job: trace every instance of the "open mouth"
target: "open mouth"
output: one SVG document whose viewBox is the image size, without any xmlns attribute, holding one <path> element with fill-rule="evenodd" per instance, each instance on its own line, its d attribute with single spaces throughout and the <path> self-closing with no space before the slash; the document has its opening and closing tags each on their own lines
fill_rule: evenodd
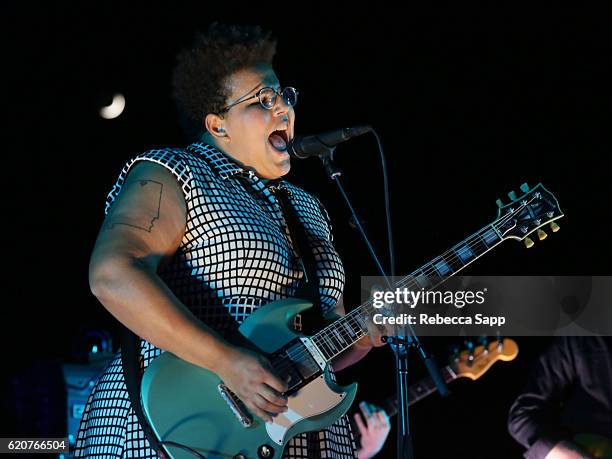
<svg viewBox="0 0 612 459">
<path fill-rule="evenodd" d="M 289 138 L 288 140 L 288 135 L 286 130 L 274 130 L 269 136 L 268 140 L 272 147 L 278 151 L 285 152 L 287 149 Z"/>
</svg>

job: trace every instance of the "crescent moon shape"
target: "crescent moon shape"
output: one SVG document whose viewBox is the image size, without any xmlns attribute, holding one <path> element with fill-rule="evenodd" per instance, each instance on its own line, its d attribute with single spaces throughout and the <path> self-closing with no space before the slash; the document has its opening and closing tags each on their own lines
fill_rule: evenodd
<svg viewBox="0 0 612 459">
<path fill-rule="evenodd" d="M 112 119 L 116 118 L 121 115 L 125 107 L 125 97 L 121 94 L 115 94 L 112 101 L 110 105 L 102 107 L 100 110 L 100 116 L 105 119 Z"/>
</svg>

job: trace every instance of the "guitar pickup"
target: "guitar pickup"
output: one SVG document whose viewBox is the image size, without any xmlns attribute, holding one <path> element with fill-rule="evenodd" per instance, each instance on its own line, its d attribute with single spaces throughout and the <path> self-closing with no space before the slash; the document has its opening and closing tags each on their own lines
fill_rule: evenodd
<svg viewBox="0 0 612 459">
<path fill-rule="evenodd" d="M 322 372 L 325 369 L 326 361 L 323 355 L 316 345 L 312 341 L 309 337 L 304 337 L 300 338 L 302 343 L 316 363 Z"/>
</svg>

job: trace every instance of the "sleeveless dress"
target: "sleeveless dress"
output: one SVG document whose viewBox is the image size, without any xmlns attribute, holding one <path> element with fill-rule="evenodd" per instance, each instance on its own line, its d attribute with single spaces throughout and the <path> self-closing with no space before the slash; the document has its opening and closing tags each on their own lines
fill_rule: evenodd
<svg viewBox="0 0 612 459">
<path fill-rule="evenodd" d="M 172 173 L 182 188 L 187 206 L 187 225 L 180 246 L 170 262 L 158 273 L 173 292 L 196 316 L 223 336 L 229 335 L 254 311 L 267 303 L 293 296 L 303 275 L 277 199 L 264 181 L 240 166 L 231 158 L 211 145 L 198 142 L 185 147 L 150 150 L 133 158 L 126 163 L 106 201 L 106 214 L 117 198 L 132 166 L 140 161 L 151 161 L 164 167 Z M 98 379 L 87 401 L 76 440 L 75 457 L 122 458 L 158 458 L 149 444 L 131 406 L 122 371 L 121 356 L 120 351 Z M 298 187 L 281 180 L 290 192 L 290 198 L 305 229 L 316 260 L 322 309 L 326 312 L 333 310 L 342 293 L 345 279 L 342 263 L 333 245 L 329 216 L 318 199 Z M 309 444 L 306 434 L 297 435 L 286 445 L 284 458 L 308 458 L 313 450 L 318 451 L 321 458 L 356 458 L 356 448 L 347 417 L 343 416 L 334 424 L 318 433 L 318 445 Z M 164 351 L 145 340 L 141 340 L 142 370 Z"/>
</svg>

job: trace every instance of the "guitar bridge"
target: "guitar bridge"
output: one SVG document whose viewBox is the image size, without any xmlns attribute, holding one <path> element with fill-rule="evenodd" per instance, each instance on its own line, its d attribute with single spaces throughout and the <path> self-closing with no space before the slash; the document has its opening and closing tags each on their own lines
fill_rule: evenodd
<svg viewBox="0 0 612 459">
<path fill-rule="evenodd" d="M 237 396 L 226 386 L 223 384 L 219 384 L 217 388 L 221 396 L 226 402 L 231 410 L 234 414 L 243 427 L 247 428 L 253 426 L 253 421 L 252 419 L 243 407 L 244 406 Z"/>
</svg>

